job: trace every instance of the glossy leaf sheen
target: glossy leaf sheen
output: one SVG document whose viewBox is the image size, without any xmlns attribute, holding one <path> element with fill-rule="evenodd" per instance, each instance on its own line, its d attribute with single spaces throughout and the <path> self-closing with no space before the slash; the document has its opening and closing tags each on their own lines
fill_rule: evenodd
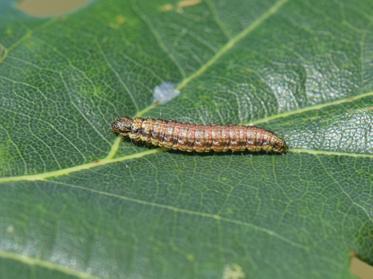
<svg viewBox="0 0 373 279">
<path fill-rule="evenodd" d="M 373 63 L 373 1 L 295 1 L 291 0 L 231 1 L 97 1 L 80 10 L 63 18 L 33 19 L 16 10 L 13 2 L 2 1 L 0 8 L 0 277 L 9 278 L 324 278 L 352 278 L 349 269 L 349 255 L 353 251 L 368 262 L 372 262 L 373 200 L 372 165 L 373 159 Z M 118 141 L 109 129 L 111 121 L 121 115 L 139 115 L 203 123 L 254 123 L 283 135 L 291 151 L 283 156 L 239 154 L 197 155 L 164 152 Z M 153 89 L 165 82 L 174 83 L 181 94 L 162 106 L 153 106 Z"/>
</svg>

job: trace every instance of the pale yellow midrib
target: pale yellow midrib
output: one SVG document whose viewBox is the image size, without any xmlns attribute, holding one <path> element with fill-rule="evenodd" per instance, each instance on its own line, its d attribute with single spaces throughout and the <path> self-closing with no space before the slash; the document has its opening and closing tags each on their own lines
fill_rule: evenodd
<svg viewBox="0 0 373 279">
<path fill-rule="evenodd" d="M 159 149 L 150 149 L 145 151 L 132 154 L 116 158 L 109 158 L 107 157 L 103 159 L 88 163 L 79 165 L 73 167 L 52 171 L 37 174 L 8 177 L 0 177 L 0 183 L 12 182 L 21 181 L 40 181 L 45 180 L 49 178 L 54 177 L 64 176 L 69 174 L 102 166 L 110 164 L 134 159 L 138 159 L 145 156 L 158 153 L 162 150 Z"/>
<path fill-rule="evenodd" d="M 111 164 L 135 159 L 139 159 L 145 156 L 151 155 L 163 152 L 162 149 L 149 149 L 149 150 L 115 158 L 107 158 L 93 162 L 88 163 L 68 168 L 38 174 L 17 176 L 9 177 L 0 177 L 0 183 L 7 183 L 21 181 L 41 181 L 45 180 L 49 178 L 58 177 L 68 175 L 77 172 Z M 373 159 L 373 154 L 346 153 L 342 152 L 324 151 L 304 149 L 289 149 L 289 153 L 299 154 L 299 153 L 315 155 L 316 156 L 322 155 L 327 156 L 344 156 L 356 158 L 366 158 Z"/>
<path fill-rule="evenodd" d="M 343 156 L 357 158 L 366 158 L 373 159 L 373 154 L 353 153 L 344 152 L 328 151 L 318 150 L 308 149 L 296 148 L 292 148 L 288 150 L 290 153 L 299 154 L 309 154 L 313 155 L 332 156 Z"/>
<path fill-rule="evenodd" d="M 98 279 L 98 278 L 90 274 L 78 271 L 65 267 L 65 266 L 48 261 L 24 255 L 23 255 L 8 251 L 4 251 L 0 250 L 0 258 L 6 259 L 14 261 L 30 266 L 37 266 L 51 270 L 53 270 L 72 276 L 74 276 L 81 279 Z"/>
</svg>

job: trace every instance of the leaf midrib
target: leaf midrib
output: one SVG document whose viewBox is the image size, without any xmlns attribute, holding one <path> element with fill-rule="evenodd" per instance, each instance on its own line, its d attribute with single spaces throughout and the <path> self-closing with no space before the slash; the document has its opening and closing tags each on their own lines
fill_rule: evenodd
<svg viewBox="0 0 373 279">
<path fill-rule="evenodd" d="M 83 272 L 75 270 L 59 264 L 41 259 L 12 252 L 1 250 L 0 251 L 0 259 L 5 259 L 14 261 L 23 264 L 30 266 L 36 266 L 51 270 L 53 270 L 72 276 L 74 276 L 80 279 L 96 279 L 98 278 L 88 273 Z"/>
</svg>

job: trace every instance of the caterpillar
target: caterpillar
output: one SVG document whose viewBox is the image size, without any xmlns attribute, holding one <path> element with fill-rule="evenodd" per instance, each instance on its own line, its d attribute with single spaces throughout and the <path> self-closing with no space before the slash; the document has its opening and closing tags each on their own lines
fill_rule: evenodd
<svg viewBox="0 0 373 279">
<path fill-rule="evenodd" d="M 255 126 L 233 125 L 205 125 L 188 123 L 166 120 L 138 118 L 123 117 L 116 120 L 112 123 L 112 128 L 113 132 L 136 142 L 141 142 L 146 143 L 163 148 L 188 152 L 225 152 L 229 151 L 236 152 L 241 152 L 245 151 L 254 152 L 286 153 L 287 147 L 286 142 L 272 132 Z"/>
</svg>

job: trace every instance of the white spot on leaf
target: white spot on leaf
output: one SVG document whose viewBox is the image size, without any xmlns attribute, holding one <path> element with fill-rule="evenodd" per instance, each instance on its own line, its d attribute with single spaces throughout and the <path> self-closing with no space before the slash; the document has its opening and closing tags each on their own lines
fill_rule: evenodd
<svg viewBox="0 0 373 279">
<path fill-rule="evenodd" d="M 13 225 L 9 225 L 6 229 L 6 232 L 10 234 L 13 234 L 15 230 Z"/>
<path fill-rule="evenodd" d="M 164 104 L 168 102 L 180 94 L 180 91 L 176 89 L 176 85 L 170 82 L 165 82 L 155 87 L 153 93 L 154 102 L 157 102 L 161 104 Z"/>
<path fill-rule="evenodd" d="M 226 279 L 243 279 L 245 278 L 245 274 L 243 271 L 241 266 L 237 264 L 229 264 L 224 267 L 223 277 L 221 278 Z"/>
</svg>

